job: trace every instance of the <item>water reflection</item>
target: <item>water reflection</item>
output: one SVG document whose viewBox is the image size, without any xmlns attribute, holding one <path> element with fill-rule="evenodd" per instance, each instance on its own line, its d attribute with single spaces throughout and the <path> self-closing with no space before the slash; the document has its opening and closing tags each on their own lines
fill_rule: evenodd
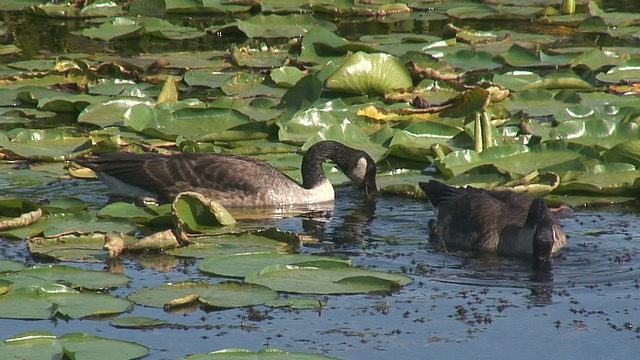
<svg viewBox="0 0 640 360">
<path fill-rule="evenodd" d="M 329 242 L 333 244 L 335 248 L 346 248 L 361 247 L 365 245 L 371 235 L 371 231 L 370 226 L 374 218 L 376 210 L 376 199 L 372 198 L 368 198 L 360 201 L 348 209 L 342 209 L 341 212 L 346 212 L 339 217 L 332 216 L 330 221 L 321 222 L 316 219 L 308 219 L 303 221 L 302 225 L 305 232 L 314 234 L 320 243 L 325 243 Z"/>
</svg>

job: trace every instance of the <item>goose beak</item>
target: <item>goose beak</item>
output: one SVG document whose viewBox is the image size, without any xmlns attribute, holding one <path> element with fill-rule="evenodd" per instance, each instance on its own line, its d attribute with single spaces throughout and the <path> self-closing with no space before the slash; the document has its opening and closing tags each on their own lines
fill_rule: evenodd
<svg viewBox="0 0 640 360">
<path fill-rule="evenodd" d="M 367 197 L 372 197 L 378 194 L 378 191 L 375 179 L 375 175 L 373 177 L 366 179 L 364 183 L 364 189 Z"/>
</svg>

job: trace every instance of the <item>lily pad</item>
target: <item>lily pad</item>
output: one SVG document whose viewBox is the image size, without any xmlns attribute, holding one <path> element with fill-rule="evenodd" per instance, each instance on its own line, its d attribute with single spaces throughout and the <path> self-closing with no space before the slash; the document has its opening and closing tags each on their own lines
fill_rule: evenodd
<svg viewBox="0 0 640 360">
<path fill-rule="evenodd" d="M 80 236 L 72 235 L 68 235 L 52 238 L 33 238 L 28 240 L 29 251 L 36 256 L 51 258 L 61 261 L 96 262 L 103 262 L 107 257 L 108 253 L 103 249 L 104 243 L 104 234 L 89 234 Z"/>
<path fill-rule="evenodd" d="M 334 257 L 328 257 L 298 254 L 258 253 L 240 254 L 224 256 L 209 256 L 203 259 L 199 266 L 200 271 L 210 274 L 222 276 L 235 277 L 244 277 L 252 272 L 258 272 L 267 266 L 279 264 L 301 266 L 311 266 L 325 269 L 339 267 L 346 267 L 350 266 L 350 261 Z"/>
<path fill-rule="evenodd" d="M 414 280 L 403 275 L 358 268 L 339 268 L 323 269 L 315 267 L 301 267 L 289 265 L 273 265 L 264 268 L 259 272 L 250 274 L 245 277 L 245 282 L 266 286 L 277 291 L 296 293 L 321 294 L 344 294 L 365 293 L 377 291 L 389 293 Z"/>
<path fill-rule="evenodd" d="M 358 52 L 345 59 L 341 66 L 326 80 L 326 87 L 331 90 L 360 94 L 382 94 L 388 91 L 399 89 L 407 89 L 413 85 L 411 77 L 407 69 L 398 58 L 384 53 L 369 54 L 362 52 Z"/>
<path fill-rule="evenodd" d="M 119 317 L 115 319 L 110 322 L 112 326 L 119 328 L 142 329 L 146 328 L 162 326 L 168 324 L 166 320 L 137 316 L 129 316 L 125 317 Z"/>
<path fill-rule="evenodd" d="M 20 288 L 0 297 L 0 318 L 25 319 L 47 319 L 57 316 L 74 319 L 78 318 L 102 316 L 117 314 L 130 310 L 132 303 L 127 300 L 104 294 L 81 293 L 62 285 L 48 285 L 44 286 L 32 286 Z"/>
<path fill-rule="evenodd" d="M 74 288 L 100 290 L 123 286 L 132 280 L 125 275 L 100 271 L 86 270 L 66 265 L 40 265 L 26 268 L 19 272 L 0 275 L 0 279 L 10 280 L 14 285 L 14 289 L 36 285 L 43 285 L 51 283 L 62 283 Z"/>
<path fill-rule="evenodd" d="M 199 282 L 188 281 L 184 282 L 168 284 L 155 287 L 142 289 L 129 295 L 129 299 L 141 305 L 158 307 L 186 305 L 186 298 L 191 302 L 200 301 L 210 306 L 226 308 L 235 307 L 239 307 L 262 304 L 270 300 L 277 298 L 277 293 L 265 287 L 229 281 L 213 284 L 206 282 Z"/>
<path fill-rule="evenodd" d="M 300 237 L 291 233 L 279 235 L 277 230 L 272 230 L 251 234 L 231 234 L 216 236 L 202 236 L 190 239 L 195 243 L 188 246 L 167 250 L 167 253 L 177 256 L 202 258 L 213 255 L 216 256 L 224 256 L 236 254 L 261 253 L 265 252 L 284 253 L 289 253 L 295 251 L 300 245 Z"/>
<path fill-rule="evenodd" d="M 177 224 L 190 232 L 206 232 L 207 229 L 223 226 L 233 226 L 236 222 L 229 212 L 219 203 L 213 199 L 209 199 L 198 193 L 192 192 L 184 192 L 177 195 L 172 205 L 172 211 Z"/>
<path fill-rule="evenodd" d="M 246 34 L 250 38 L 286 38 L 299 37 L 305 35 L 308 30 L 316 26 L 320 26 L 325 28 L 330 31 L 336 31 L 336 25 L 330 22 L 317 19 L 311 15 L 301 14 L 279 15 L 260 15 L 254 16 L 245 20 L 237 20 L 238 29 Z"/>
</svg>

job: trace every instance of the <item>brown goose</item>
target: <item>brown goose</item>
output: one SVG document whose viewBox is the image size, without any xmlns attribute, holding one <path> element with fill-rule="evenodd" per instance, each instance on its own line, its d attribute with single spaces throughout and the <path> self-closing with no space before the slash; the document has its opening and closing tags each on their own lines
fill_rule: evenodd
<svg viewBox="0 0 640 360">
<path fill-rule="evenodd" d="M 376 180 L 376 163 L 366 152 L 352 148 L 334 141 L 321 141 L 310 147 L 303 157 L 301 169 L 303 182 L 299 183 L 265 162 L 248 156 L 208 153 L 182 153 L 171 155 L 162 155 L 155 153 L 136 154 L 132 153 L 105 153 L 96 158 L 82 158 L 75 160 L 81 165 L 93 170 L 108 187 L 113 194 L 164 203 L 171 202 L 178 193 L 186 191 L 196 191 L 229 207 L 279 207 L 292 205 L 310 207 L 314 205 L 333 201 L 335 196 L 334 189 L 322 168 L 322 162 L 332 161 L 354 182 L 363 188 L 368 196 L 377 193 Z"/>
<path fill-rule="evenodd" d="M 524 194 L 508 191 L 492 191 L 469 187 L 465 188 L 457 188 L 432 180 L 428 182 L 420 182 L 419 186 L 423 189 L 436 212 L 436 223 L 431 234 L 448 246 L 460 249 L 494 252 L 508 256 L 533 256 L 535 263 L 547 263 L 553 254 L 566 246 L 566 236 L 557 220 L 543 200 Z"/>
</svg>

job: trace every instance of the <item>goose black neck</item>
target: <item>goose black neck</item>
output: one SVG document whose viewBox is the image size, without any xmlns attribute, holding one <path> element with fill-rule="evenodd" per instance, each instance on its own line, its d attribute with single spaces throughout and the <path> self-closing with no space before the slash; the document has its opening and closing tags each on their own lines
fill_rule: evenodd
<svg viewBox="0 0 640 360">
<path fill-rule="evenodd" d="M 310 189 L 326 180 L 327 177 L 322 167 L 322 163 L 329 161 L 335 162 L 341 170 L 345 169 L 350 155 L 354 150 L 340 143 L 333 141 L 323 141 L 315 144 L 310 147 L 303 157 L 302 162 L 301 169 L 303 181 L 303 188 Z"/>
</svg>

